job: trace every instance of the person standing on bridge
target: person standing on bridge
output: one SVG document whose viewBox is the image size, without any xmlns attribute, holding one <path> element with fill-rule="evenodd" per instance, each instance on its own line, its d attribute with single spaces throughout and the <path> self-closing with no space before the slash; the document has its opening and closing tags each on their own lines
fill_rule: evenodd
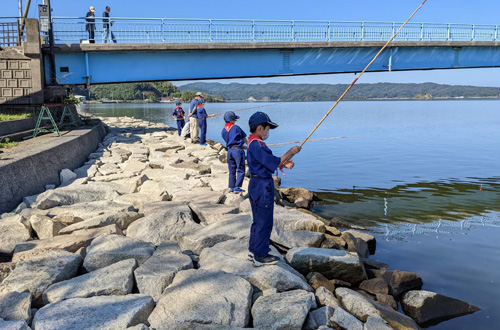
<svg viewBox="0 0 500 330">
<path fill-rule="evenodd" d="M 86 31 L 88 32 L 89 38 L 89 42 L 91 43 L 95 43 L 95 28 L 96 30 L 95 21 L 95 9 L 93 6 L 89 6 L 89 11 L 86 15 Z"/>
<path fill-rule="evenodd" d="M 173 119 L 176 120 L 177 124 L 177 127 L 179 136 L 181 136 L 182 130 L 185 124 L 185 113 L 183 109 L 181 107 L 182 103 L 180 102 L 176 102 L 176 107 L 173 112 L 172 115 Z"/>
<path fill-rule="evenodd" d="M 110 37 L 111 35 L 112 42 L 115 43 L 117 42 L 114 34 L 111 30 L 111 26 L 112 26 L 114 22 L 109 20 L 110 14 L 110 6 L 106 6 L 106 8 L 102 15 L 103 19 L 102 18 L 103 24 L 103 37 L 104 43 L 107 43 L 109 35 Z"/>
<path fill-rule="evenodd" d="M 197 143 L 199 138 L 198 139 L 199 131 L 198 118 L 197 113 L 198 105 L 200 102 L 204 102 L 202 98 L 203 96 L 202 92 L 197 92 L 195 96 L 190 103 L 188 116 L 189 118 L 191 142 L 193 143 Z"/>
</svg>

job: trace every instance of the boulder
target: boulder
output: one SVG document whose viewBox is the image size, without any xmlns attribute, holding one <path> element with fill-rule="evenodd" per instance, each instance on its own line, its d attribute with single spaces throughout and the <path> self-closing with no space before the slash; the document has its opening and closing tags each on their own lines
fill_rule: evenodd
<svg viewBox="0 0 500 330">
<path fill-rule="evenodd" d="M 365 267 L 365 269 L 369 278 L 381 277 L 382 275 L 387 269 L 389 265 L 386 263 L 377 260 L 365 258 L 361 259 Z"/>
<path fill-rule="evenodd" d="M 363 330 L 363 323 L 343 309 L 339 307 L 340 308 L 336 308 L 331 318 L 330 319 L 330 323 L 336 328 L 342 329 L 357 330 Z"/>
<path fill-rule="evenodd" d="M 5 219 L 4 218 L 0 219 L 0 256 L 11 256 L 14 251 L 16 245 L 20 243 L 24 242 L 30 239 L 30 232 L 18 219 L 13 217 Z"/>
<path fill-rule="evenodd" d="M 178 238 L 179 244 L 183 250 L 190 250 L 197 254 L 201 253 L 203 249 L 211 247 L 219 243 L 233 239 L 249 237 L 250 233 L 250 228 L 253 220 L 249 214 L 239 214 L 237 215 L 229 215 L 221 216 L 219 221 L 198 230 L 188 235 L 181 236 Z"/>
<path fill-rule="evenodd" d="M 289 264 L 303 274 L 311 272 L 319 272 L 329 279 L 339 279 L 356 285 L 367 278 L 363 265 L 355 253 L 338 250 L 315 248 L 292 248 L 286 255 L 286 259 Z"/>
<path fill-rule="evenodd" d="M 110 163 L 106 163 L 98 167 L 98 171 L 104 176 L 106 176 L 118 173 L 120 171 L 121 171 L 120 167 L 118 166 L 114 163 L 108 162 Z"/>
<path fill-rule="evenodd" d="M 278 229 L 283 230 L 287 230 L 292 231 L 301 230 L 321 232 L 325 233 L 325 226 L 323 222 L 317 219 L 312 215 L 301 212 L 295 209 L 289 209 L 275 205 L 274 210 L 274 224 Z"/>
<path fill-rule="evenodd" d="M 76 174 L 72 171 L 68 169 L 62 169 L 59 176 L 60 178 L 60 183 L 63 184 L 70 182 L 77 178 L 77 174 Z"/>
<path fill-rule="evenodd" d="M 64 229 L 60 230 L 59 234 L 68 234 L 78 230 L 102 227 L 109 225 L 116 224 L 121 230 L 125 229 L 134 221 L 144 216 L 143 214 L 135 212 L 128 211 L 126 212 L 117 212 L 119 213 L 101 215 L 66 227 Z"/>
<path fill-rule="evenodd" d="M 376 278 L 372 279 L 366 280 L 360 283 L 359 288 L 365 291 L 374 295 L 379 294 L 377 293 L 387 295 L 389 294 L 389 288 L 387 282 L 382 278 Z"/>
<path fill-rule="evenodd" d="M 89 272 L 105 267 L 120 261 L 132 258 L 136 260 L 140 266 L 142 264 L 155 252 L 155 246 L 151 243 L 137 240 L 127 237 L 116 235 L 108 235 L 94 239 L 86 251 L 86 256 L 83 265 Z"/>
<path fill-rule="evenodd" d="M 320 326 L 330 324 L 330 319 L 334 313 L 334 309 L 329 306 L 326 306 L 310 311 L 307 317 L 304 325 L 302 329 L 307 330 L 317 330 Z"/>
<path fill-rule="evenodd" d="M 132 193 L 130 194 L 125 194 L 121 195 L 114 199 L 114 202 L 124 204 L 128 204 L 133 205 L 133 207 L 137 209 L 141 209 L 147 204 L 152 202 L 152 200 L 149 196 L 145 194 L 136 193 Z"/>
<path fill-rule="evenodd" d="M 143 323 L 147 323 L 147 318 L 154 307 L 154 303 L 150 296 L 135 294 L 121 296 L 99 296 L 88 298 L 77 298 L 60 301 L 46 306 L 36 312 L 33 322 L 33 329 L 40 330 L 51 330 L 93 329 L 108 330 L 125 329 L 128 327 Z"/>
<path fill-rule="evenodd" d="M 282 292 L 296 289 L 300 289 L 312 292 L 313 290 L 307 283 L 304 277 L 296 271 L 285 262 L 281 260 L 274 265 L 263 267 L 253 267 L 251 262 L 247 261 L 248 247 L 248 239 L 236 239 L 220 243 L 210 248 L 204 249 L 200 256 L 200 263 L 201 269 L 216 271 L 222 271 L 240 276 L 248 281 L 255 287 L 262 291 L 273 289 Z M 277 250 L 272 250 L 271 254 L 281 257 Z"/>
<path fill-rule="evenodd" d="M 216 204 L 221 203 L 224 197 L 223 192 L 219 191 L 212 191 L 212 189 L 208 187 L 200 187 L 188 189 L 182 189 L 182 184 L 179 190 L 171 192 L 172 196 L 172 201 L 184 201 L 189 202 L 193 201 L 200 202 L 210 202 Z"/>
<path fill-rule="evenodd" d="M 375 316 L 370 316 L 368 317 L 363 330 L 392 330 L 395 328 L 390 327 L 386 321 L 379 316 L 377 315 L 373 315 Z"/>
<path fill-rule="evenodd" d="M 295 188 L 291 187 L 289 188 L 283 188 L 279 189 L 279 191 L 283 199 L 284 199 L 291 203 L 295 203 L 296 200 L 300 198 L 308 202 L 310 202 L 317 198 L 314 193 L 306 189 L 302 188 Z"/>
<path fill-rule="evenodd" d="M 123 172 L 131 172 L 136 173 L 138 174 L 147 169 L 150 168 L 149 164 L 139 161 L 141 157 L 137 158 L 136 156 L 135 158 L 133 153 L 131 157 L 136 159 L 127 160 L 129 161 L 125 162 L 124 163 Z"/>
<path fill-rule="evenodd" d="M 184 254 L 181 254 L 178 245 L 173 242 L 167 242 L 160 245 L 155 252 L 152 257 L 147 260 L 143 265 L 136 269 L 134 273 L 138 288 L 140 293 L 149 295 L 156 301 L 158 301 L 162 293 L 167 286 L 171 284 L 175 276 L 179 271 L 193 268 L 193 263 L 190 257 Z M 174 244 L 177 246 L 177 252 L 172 251 L 170 247 Z"/>
<path fill-rule="evenodd" d="M 369 256 L 369 251 L 367 243 L 363 240 L 359 238 L 354 237 L 353 235 L 347 232 L 343 232 L 341 236 L 342 240 L 343 238 L 347 245 L 347 250 L 351 252 L 357 252 L 361 258 L 368 258 Z"/>
<path fill-rule="evenodd" d="M 296 247 L 320 247 L 325 237 L 324 233 L 310 231 L 300 230 L 296 231 L 280 230 L 274 227 L 271 236 L 271 241 L 283 247 L 288 249 Z"/>
<path fill-rule="evenodd" d="M 234 214 L 240 213 L 238 207 L 211 203 L 207 202 L 202 203 L 194 202 L 190 202 L 189 206 L 193 213 L 199 220 L 202 224 L 207 225 L 213 224 L 219 221 L 223 215 Z"/>
<path fill-rule="evenodd" d="M 260 297 L 254 304 L 252 308 L 252 314 L 254 327 L 272 330 L 301 330 L 310 309 L 316 307 L 315 297 L 312 293 L 302 290 L 294 290 L 292 291 L 277 293 Z"/>
<path fill-rule="evenodd" d="M 383 306 L 375 302 L 359 293 L 347 288 L 337 288 L 335 292 L 336 296 L 340 299 L 344 309 L 351 314 L 360 320 L 366 323 L 368 316 L 378 315 L 382 318 L 392 327 L 398 330 L 418 330 L 420 329 L 414 320 L 409 317 L 399 313 L 389 307 Z"/>
<path fill-rule="evenodd" d="M 139 191 L 140 194 L 144 194 L 148 196 L 150 199 L 150 201 L 166 201 L 170 200 L 170 198 L 166 185 L 162 182 L 160 182 L 149 180 L 145 182 L 144 182 L 141 187 Z"/>
<path fill-rule="evenodd" d="M 58 250 L 39 250 L 37 254 L 32 256 L 31 259 L 23 261 L 17 263 L 15 268 L 10 274 L 0 285 L 0 293 L 8 293 L 14 291 L 21 292 L 28 290 L 31 294 L 35 307 L 42 305 L 42 294 L 48 287 L 54 283 L 66 280 L 75 276 L 82 261 L 80 256 L 66 251 Z"/>
<path fill-rule="evenodd" d="M 383 273 L 382 278 L 386 280 L 390 288 L 389 293 L 390 294 L 397 298 L 406 292 L 412 290 L 418 290 L 422 288 L 423 282 L 421 278 L 418 274 L 412 272 L 408 272 L 397 270 L 392 271 L 387 271 Z"/>
<path fill-rule="evenodd" d="M 46 211 L 45 215 L 54 218 L 54 220 L 60 221 L 66 224 L 70 224 L 76 222 L 89 219 L 101 215 L 111 213 L 115 213 L 123 211 L 134 211 L 134 207 L 130 204 L 122 204 L 107 200 L 101 200 L 94 202 L 81 203 L 52 208 Z M 78 221 L 71 222 L 69 221 L 76 219 Z M 69 219 L 65 222 L 63 218 Z"/>
<path fill-rule="evenodd" d="M 378 293 L 377 292 L 375 301 L 381 305 L 390 307 L 395 310 L 397 311 L 398 309 L 398 305 L 396 301 L 393 296 L 386 294 Z"/>
<path fill-rule="evenodd" d="M 43 299 L 45 304 L 58 302 L 59 301 L 74 298 L 85 298 L 104 295 L 123 295 L 131 293 L 134 283 L 133 272 L 137 266 L 136 259 L 129 259 L 120 261 L 111 265 L 71 279 L 53 284 L 43 293 Z"/>
<path fill-rule="evenodd" d="M 460 300 L 442 295 L 437 293 L 423 290 L 413 290 L 406 293 L 403 298 L 401 304 L 404 312 L 418 322 L 418 324 L 425 327 L 436 324 L 448 319 L 473 313 L 480 309 Z"/>
<path fill-rule="evenodd" d="M 202 227 L 195 223 L 192 216 L 191 211 L 186 204 L 173 202 L 157 202 L 146 205 L 141 211 L 147 216 L 136 221 L 129 226 L 127 230 L 127 236 L 136 239 L 154 243 L 156 245 L 175 239 L 178 237 L 195 232 Z"/>
<path fill-rule="evenodd" d="M 48 191 L 39 195 L 35 203 L 35 207 L 39 209 L 47 209 L 58 206 L 69 205 L 80 203 L 108 200 L 112 200 L 119 195 L 116 191 L 105 185 L 89 183 L 85 185 L 80 185 L 77 187 L 70 186 Z"/>
<path fill-rule="evenodd" d="M 33 229 L 37 235 L 39 239 L 44 239 L 53 237 L 57 235 L 65 226 L 62 222 L 56 221 L 46 216 L 40 215 L 32 215 L 29 220 Z"/>
<path fill-rule="evenodd" d="M 15 263 L 9 262 L 3 262 L 1 263 L 0 264 L 0 283 L 13 271 L 15 267 Z"/>
<path fill-rule="evenodd" d="M 316 272 L 313 272 L 308 274 L 306 278 L 307 278 L 308 282 L 315 290 L 319 288 L 319 287 L 323 287 L 333 293 L 335 291 L 335 287 L 334 283 L 329 280 L 320 273 Z"/>
<path fill-rule="evenodd" d="M 336 299 L 333 293 L 328 290 L 324 287 L 319 287 L 318 289 L 317 287 L 315 294 L 318 305 L 323 306 L 329 306 L 335 309 L 339 307 L 341 307 L 341 305 L 340 301 L 338 301 L 337 297 Z"/>
<path fill-rule="evenodd" d="M 29 291 L 22 292 L 12 291 L 14 292 L 2 293 L 0 295 L 0 318 L 7 321 L 12 321 L 14 320 L 30 322 L 32 317 L 31 312 L 31 295 Z"/>
<path fill-rule="evenodd" d="M 349 233 L 355 237 L 360 239 L 367 243 L 367 244 L 370 254 L 375 254 L 376 248 L 376 238 L 373 236 L 369 234 L 361 232 L 354 230 L 346 230 L 345 232 Z"/>
<path fill-rule="evenodd" d="M 239 209 L 240 209 L 240 205 L 246 198 L 247 200 L 247 195 L 231 193 L 226 193 L 228 194 L 225 194 L 224 204 L 230 206 L 236 207 Z"/>
<path fill-rule="evenodd" d="M 156 328 L 164 327 L 168 329 L 173 329 L 168 326 L 178 322 L 209 323 L 239 327 L 248 327 L 253 292 L 252 287 L 248 282 L 237 276 L 218 271 L 197 270 L 191 269 L 179 272 L 175 277 L 173 282 L 164 291 L 156 307 L 148 319 L 151 327 Z"/>
<path fill-rule="evenodd" d="M 25 321 L 6 321 L 0 318 L 0 329 L 5 330 L 30 330 L 30 328 Z"/>
</svg>

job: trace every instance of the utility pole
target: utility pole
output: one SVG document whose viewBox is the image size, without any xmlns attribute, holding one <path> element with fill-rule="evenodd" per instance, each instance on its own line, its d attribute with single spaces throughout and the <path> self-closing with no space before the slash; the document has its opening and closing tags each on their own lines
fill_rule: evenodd
<svg viewBox="0 0 500 330">
<path fill-rule="evenodd" d="M 54 41 L 53 28 L 51 13 L 52 11 L 51 4 L 50 0 L 44 0 L 48 6 L 49 24 L 49 39 L 50 53 L 51 81 L 52 85 L 57 85 L 56 73 L 55 64 Z"/>
</svg>

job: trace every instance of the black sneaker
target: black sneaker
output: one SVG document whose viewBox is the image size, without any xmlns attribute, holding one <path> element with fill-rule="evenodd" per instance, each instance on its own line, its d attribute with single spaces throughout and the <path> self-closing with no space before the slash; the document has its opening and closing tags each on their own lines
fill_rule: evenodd
<svg viewBox="0 0 500 330">
<path fill-rule="evenodd" d="M 276 264 L 280 260 L 278 257 L 270 255 L 266 255 L 268 256 L 262 257 L 254 256 L 253 261 L 253 266 L 255 267 L 259 267 L 265 265 L 272 265 Z"/>
</svg>

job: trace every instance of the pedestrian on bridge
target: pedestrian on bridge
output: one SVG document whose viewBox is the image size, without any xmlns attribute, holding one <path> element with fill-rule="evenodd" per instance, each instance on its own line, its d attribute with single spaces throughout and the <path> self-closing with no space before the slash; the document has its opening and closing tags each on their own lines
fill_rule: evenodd
<svg viewBox="0 0 500 330">
<path fill-rule="evenodd" d="M 197 111 L 199 103 L 205 101 L 202 99 L 203 95 L 201 92 L 197 92 L 195 96 L 190 103 L 188 117 L 189 117 L 191 142 L 194 143 L 198 143 L 199 129 Z"/>
<path fill-rule="evenodd" d="M 177 127 L 179 136 L 181 136 L 181 134 L 185 124 L 185 113 L 181 106 L 183 104 L 180 102 L 176 102 L 176 107 L 173 112 L 172 115 L 173 119 L 176 120 L 177 124 Z"/>
<path fill-rule="evenodd" d="M 110 6 L 106 6 L 106 8 L 102 15 L 103 19 L 102 18 L 103 24 L 103 37 L 104 43 L 108 43 L 107 42 L 110 35 L 113 43 L 117 43 L 117 41 L 114 34 L 111 30 L 111 26 L 112 26 L 114 22 L 109 20 L 110 14 Z"/>
<path fill-rule="evenodd" d="M 96 28 L 95 23 L 95 9 L 93 6 L 89 6 L 89 11 L 86 15 L 86 31 L 88 32 L 89 38 L 89 42 L 91 43 L 95 43 L 95 32 Z"/>
<path fill-rule="evenodd" d="M 215 116 L 215 114 L 209 115 L 208 115 L 204 107 L 204 100 L 203 100 L 198 104 L 197 108 L 198 126 L 199 124 L 200 133 L 199 144 L 203 146 L 207 146 L 206 139 L 207 127 L 206 118 Z"/>
</svg>

